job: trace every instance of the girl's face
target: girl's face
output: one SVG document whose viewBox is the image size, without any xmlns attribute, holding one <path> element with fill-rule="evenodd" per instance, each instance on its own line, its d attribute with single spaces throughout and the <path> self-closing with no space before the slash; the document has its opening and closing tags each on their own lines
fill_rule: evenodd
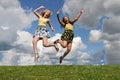
<svg viewBox="0 0 120 80">
<path fill-rule="evenodd" d="M 64 23 L 67 23 L 65 24 L 69 23 L 69 18 L 66 16 L 64 16 L 63 19 Z"/>
<path fill-rule="evenodd" d="M 49 18 L 50 14 L 50 12 L 46 11 L 48 12 L 45 12 L 43 17 L 48 18 Z"/>
</svg>

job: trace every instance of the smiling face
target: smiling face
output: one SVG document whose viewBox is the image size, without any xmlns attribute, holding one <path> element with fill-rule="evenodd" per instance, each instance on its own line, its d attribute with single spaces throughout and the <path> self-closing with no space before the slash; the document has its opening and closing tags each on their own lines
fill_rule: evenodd
<svg viewBox="0 0 120 80">
<path fill-rule="evenodd" d="M 69 18 L 66 16 L 63 17 L 63 21 L 65 24 L 69 23 Z"/>
<path fill-rule="evenodd" d="M 49 10 L 45 10 L 41 12 L 41 16 L 45 18 L 49 18 L 52 14 L 53 13 Z"/>
<path fill-rule="evenodd" d="M 44 13 L 43 17 L 45 18 L 49 18 L 50 16 L 50 12 L 48 11 Z"/>
</svg>

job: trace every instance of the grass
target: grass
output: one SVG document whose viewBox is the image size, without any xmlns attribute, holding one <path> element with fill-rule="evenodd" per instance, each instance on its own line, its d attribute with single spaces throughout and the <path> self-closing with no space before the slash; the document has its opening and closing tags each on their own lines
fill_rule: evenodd
<svg viewBox="0 0 120 80">
<path fill-rule="evenodd" d="M 96 66 L 80 65 L 39 65 L 35 66 L 0 66 L 0 80 L 120 80 L 120 65 L 112 65 Z"/>
</svg>

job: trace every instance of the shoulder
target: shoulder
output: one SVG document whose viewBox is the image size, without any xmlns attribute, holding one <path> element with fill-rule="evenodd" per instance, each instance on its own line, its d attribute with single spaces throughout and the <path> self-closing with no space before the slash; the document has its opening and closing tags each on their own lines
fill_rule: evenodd
<svg viewBox="0 0 120 80">
<path fill-rule="evenodd" d="M 50 22 L 50 19 L 49 18 L 45 18 L 46 21 L 49 22 Z"/>
</svg>

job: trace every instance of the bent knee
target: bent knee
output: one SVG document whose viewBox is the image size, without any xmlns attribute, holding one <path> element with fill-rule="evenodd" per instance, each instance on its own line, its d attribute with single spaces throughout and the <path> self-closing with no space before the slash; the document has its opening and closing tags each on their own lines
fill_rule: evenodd
<svg viewBox="0 0 120 80">
<path fill-rule="evenodd" d="M 38 43 L 36 42 L 38 41 L 33 39 L 32 42 L 34 44 Z"/>
<path fill-rule="evenodd" d="M 34 37 L 32 41 L 32 43 L 38 43 L 36 42 L 40 39 L 38 37 Z"/>
<path fill-rule="evenodd" d="M 67 44 L 62 45 L 63 48 L 66 48 L 67 46 Z"/>
<path fill-rule="evenodd" d="M 71 50 L 71 48 L 67 48 L 67 51 L 70 52 Z"/>
<path fill-rule="evenodd" d="M 43 43 L 43 46 L 46 47 L 48 46 L 47 43 Z"/>
<path fill-rule="evenodd" d="M 64 45 L 61 47 L 65 48 L 68 46 Z"/>
<path fill-rule="evenodd" d="M 70 50 L 72 49 L 67 49 L 68 52 L 72 51 Z"/>
</svg>

